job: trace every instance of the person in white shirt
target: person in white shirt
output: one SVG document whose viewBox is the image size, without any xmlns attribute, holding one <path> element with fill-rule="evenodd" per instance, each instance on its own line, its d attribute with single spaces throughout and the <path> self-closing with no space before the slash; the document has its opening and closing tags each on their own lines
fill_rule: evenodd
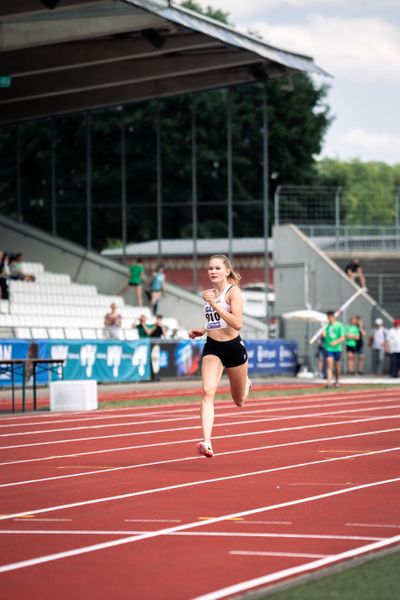
<svg viewBox="0 0 400 600">
<path fill-rule="evenodd" d="M 241 291 L 239 287 L 240 275 L 234 271 L 228 257 L 224 255 L 214 255 L 209 259 L 208 270 L 208 275 L 213 288 L 205 291 L 202 296 L 204 301 L 203 309 L 206 320 L 205 327 L 197 329 L 191 329 L 188 334 L 190 339 L 201 337 L 207 332 L 207 337 L 202 356 L 202 386 L 201 421 L 204 440 L 197 444 L 198 453 L 208 458 L 213 457 L 213 450 L 211 444 L 211 437 L 214 418 L 214 399 L 219 381 L 225 368 L 228 376 L 232 398 L 236 405 L 240 407 L 244 404 L 252 385 L 248 377 L 248 355 L 244 344 L 239 335 L 243 319 L 243 300 Z"/>
<path fill-rule="evenodd" d="M 392 327 L 388 330 L 386 344 L 386 350 L 390 355 L 390 366 L 389 373 L 391 377 L 398 378 L 400 369 L 400 319 L 395 319 Z"/>
<path fill-rule="evenodd" d="M 383 372 L 385 353 L 386 347 L 387 333 L 388 333 L 387 329 L 383 327 L 383 320 L 380 318 L 376 318 L 374 328 L 370 331 L 369 338 L 369 345 L 372 351 L 372 369 L 375 374 L 382 374 Z"/>
</svg>

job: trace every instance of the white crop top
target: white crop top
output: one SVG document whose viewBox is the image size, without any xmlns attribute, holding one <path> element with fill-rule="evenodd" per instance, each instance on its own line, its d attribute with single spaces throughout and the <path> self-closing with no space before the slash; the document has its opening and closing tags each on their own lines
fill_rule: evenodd
<svg viewBox="0 0 400 600">
<path fill-rule="evenodd" d="M 212 306 L 208 302 L 204 302 L 204 311 L 206 319 L 206 325 L 205 323 L 206 330 L 210 330 L 227 328 L 228 324 Z M 233 285 L 229 284 L 224 289 L 220 295 L 216 298 L 216 302 L 220 307 L 228 312 L 231 312 L 231 305 L 226 302 L 225 297 L 226 294 Z"/>
</svg>

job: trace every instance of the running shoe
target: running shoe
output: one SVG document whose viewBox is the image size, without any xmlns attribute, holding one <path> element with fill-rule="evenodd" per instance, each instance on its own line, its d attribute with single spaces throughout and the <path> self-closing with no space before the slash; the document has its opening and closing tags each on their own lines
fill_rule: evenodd
<svg viewBox="0 0 400 600">
<path fill-rule="evenodd" d="M 203 441 L 202 441 L 197 444 L 197 450 L 198 454 L 202 455 L 208 458 L 210 458 L 214 456 L 213 450 L 210 444 Z"/>
</svg>

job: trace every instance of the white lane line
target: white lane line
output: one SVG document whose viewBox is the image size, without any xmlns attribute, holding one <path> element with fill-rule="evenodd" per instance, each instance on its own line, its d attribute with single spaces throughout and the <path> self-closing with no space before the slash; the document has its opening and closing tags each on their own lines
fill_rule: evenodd
<svg viewBox="0 0 400 600">
<path fill-rule="evenodd" d="M 186 439 L 164 442 L 157 442 L 149 444 L 144 444 L 113 448 L 59 455 L 17 460 L 0 463 L 0 466 L 6 466 L 24 463 L 39 462 L 57 459 L 74 458 L 82 456 L 102 454 L 147 448 L 176 445 L 186 443 L 193 443 L 198 441 L 198 437 Z M 383 420 L 388 420 L 387 416 L 379 417 L 366 417 L 366 418 L 332 422 L 281 428 L 263 430 L 252 432 L 246 432 L 246 437 L 267 434 L 291 431 L 295 431 L 313 429 L 343 425 L 366 423 Z M 214 436 L 212 440 L 226 439 L 238 437 L 244 437 L 242 432 L 237 434 L 230 434 L 218 436 Z"/>
<path fill-rule="evenodd" d="M 320 554 L 315 554 L 295 553 L 277 552 L 255 551 L 229 551 L 229 554 L 233 555 L 248 556 L 265 556 L 278 557 L 301 558 L 324 558 L 332 555 Z"/>
<path fill-rule="evenodd" d="M 396 478 L 357 485 L 352 488 L 347 488 L 313 496 L 302 498 L 273 505 L 268 505 L 234 513 L 228 514 L 222 516 L 175 526 L 142 534 L 130 536 L 119 539 L 60 552 L 12 563 L 7 564 L 0 566 L 0 573 L 6 572 L 50 562 L 62 559 L 98 551 L 164 535 L 201 527 L 243 516 L 258 514 L 290 506 L 294 506 L 361 490 L 399 482 L 400 478 Z M 397 541 L 400 540 L 400 536 L 386 540 L 377 542 L 360 548 L 337 555 L 335 556 L 351 556 L 355 552 L 359 551 L 363 548 L 368 548 L 373 549 L 394 543 L 393 540 Z M 332 561 L 335 557 L 330 557 Z M 244 584 L 249 584 L 249 582 L 244 582 Z"/>
<path fill-rule="evenodd" d="M 185 483 L 144 490 L 111 496 L 102 497 L 78 502 L 51 506 L 39 509 L 20 511 L 12 514 L 0 515 L 0 521 L 31 515 L 40 514 L 73 508 L 120 500 L 168 491 L 175 489 L 180 489 L 231 480 L 239 479 L 283 471 L 288 471 L 293 469 L 331 463 L 345 460 L 360 459 L 369 456 L 374 456 L 399 451 L 400 447 L 395 447 L 376 451 L 372 451 L 368 454 L 359 454 L 346 456 L 289 465 L 245 473 L 202 480 L 197 480 Z M 384 480 L 388 482 L 400 481 L 400 477 L 396 479 Z M 326 494 L 335 494 L 336 490 Z M 353 487 L 346 490 L 353 490 L 356 488 Z"/>
<path fill-rule="evenodd" d="M 125 522 L 149 523 L 153 523 L 172 522 L 180 523 L 183 521 L 179 519 L 124 519 Z"/>
<path fill-rule="evenodd" d="M 2 423 L 0 417 L 0 429 L 12 428 L 24 426 L 29 427 L 39 425 L 52 425 L 62 423 L 89 422 L 111 419 L 124 419 L 130 417 L 137 417 L 135 411 L 112 415 L 107 414 L 108 410 L 104 410 L 102 415 L 97 414 L 89 416 L 85 413 L 71 413 L 84 416 L 76 418 L 60 418 L 59 414 L 40 415 L 45 419 L 21 424 L 20 419 L 27 415 L 21 415 L 16 423 Z M 278 402 L 268 400 L 250 401 L 246 404 L 246 408 L 253 408 L 257 409 L 264 406 L 275 406 L 270 410 L 280 410 L 282 405 L 297 404 L 302 400 L 303 406 L 296 406 L 300 409 L 314 408 L 315 402 L 300 396 L 296 404 L 285 396 L 281 396 Z M 151 412 L 141 413 L 139 417 L 149 417 L 193 412 L 197 414 L 199 409 L 197 405 L 186 408 L 180 408 L 175 405 L 167 410 L 151 410 L 151 407 L 141 407 L 149 410 Z M 361 395 L 355 396 L 352 395 L 352 404 L 359 404 L 368 403 L 383 404 L 389 402 L 394 402 L 398 400 L 393 398 L 369 400 Z M 219 410 L 225 410 L 233 404 L 228 400 L 227 406 L 221 406 L 222 402 L 216 402 L 215 407 L 216 411 L 219 415 Z M 335 400 L 340 401 L 343 397 L 336 397 Z M 337 404 L 338 402 L 328 404 L 331 406 Z M 309 403 L 306 407 L 303 403 Z M 231 409 L 235 410 L 234 404 Z M 291 410 L 295 409 L 297 407 L 292 407 Z M 316 396 L 320 399 L 320 395 Z"/>
<path fill-rule="evenodd" d="M 123 437 L 132 437 L 140 435 L 151 435 L 161 433 L 168 433 L 199 429 L 198 425 L 193 426 L 141 431 L 99 436 L 94 436 L 79 438 L 74 438 L 22 444 L 5 446 L 0 447 L 0 450 L 14 449 L 28 447 L 53 445 L 55 444 L 88 441 L 92 441 L 102 439 L 111 439 Z M 303 415 L 293 415 L 281 417 L 270 416 L 259 419 L 232 421 L 233 422 L 214 423 L 214 428 L 219 427 L 225 427 L 258 423 L 265 422 L 296 420 L 339 415 L 346 413 L 371 412 L 382 409 L 376 407 L 365 409 L 349 409 L 320 413 L 315 413 Z M 383 415 L 378 418 L 385 419 L 398 419 L 400 415 Z M 400 408 L 400 405 L 388 408 Z M 243 432 L 237 435 L 243 436 Z"/>
<path fill-rule="evenodd" d="M 99 468 L 93 471 L 86 471 L 42 478 L 18 481 L 4 483 L 0 484 L 0 488 L 12 487 L 72 478 L 82 477 L 135 469 L 164 464 L 169 464 L 195 460 L 203 460 L 204 457 L 196 455 L 187 457 L 179 457 L 175 459 L 171 459 L 134 464 L 127 465 L 119 467 Z M 322 438 L 299 440 L 294 442 L 266 445 L 223 452 L 218 453 L 216 456 L 232 455 L 263 450 L 269 450 L 284 447 L 311 444 L 321 442 L 376 435 L 398 431 L 400 431 L 400 427 L 394 429 L 390 429 L 335 436 Z M 368 450 L 361 454 L 368 455 Z"/>
<path fill-rule="evenodd" d="M 0 434 L 0 438 L 8 437 L 27 436 L 73 431 L 90 430 L 95 430 L 109 428 L 134 426 L 139 425 L 151 425 L 155 423 L 167 423 L 173 421 L 185 421 L 198 419 L 198 413 L 193 415 L 180 417 L 175 416 L 170 418 L 155 419 L 151 421 L 132 421 L 125 423 L 112 423 L 97 425 L 91 425 L 50 429 L 44 429 L 32 431 L 14 432 Z M 349 406 L 349 401 L 339 402 L 325 402 L 317 404 L 281 408 L 277 408 L 246 410 L 240 410 L 240 415 L 253 415 L 269 413 L 278 411 L 281 412 L 288 412 L 336 406 Z M 351 403 L 355 405 L 364 404 L 374 404 L 373 410 L 377 410 L 376 401 L 372 400 L 362 400 Z M 379 410 L 389 410 L 400 407 L 400 405 L 391 405 L 387 406 L 379 406 Z M 219 413 L 217 417 L 232 417 L 232 411 L 225 413 Z M 346 413 L 355 411 L 347 408 Z M 362 410 L 371 410 L 367 408 Z"/>
<path fill-rule="evenodd" d="M 297 539 L 309 539 L 328 540 L 351 541 L 376 541 L 386 539 L 381 537 L 352 536 L 332 535 L 300 534 L 261 533 L 227 532 L 215 532 L 182 531 L 164 534 L 167 536 L 206 537 L 224 537 L 247 538 Z M 0 531 L 0 535 L 15 534 L 38 535 L 54 535 L 52 534 L 62 535 L 135 535 L 148 533 L 147 531 L 139 530 L 54 530 L 32 529 L 19 529 L 17 530 L 5 529 Z M 183 522 L 179 520 L 170 520 L 166 519 L 158 522 Z"/>
<path fill-rule="evenodd" d="M 317 560 L 262 576 L 223 588 L 201 596 L 197 596 L 195 600 L 217 600 L 261 586 L 281 580 L 285 578 L 293 577 L 302 573 L 318 569 L 331 564 L 349 559 L 393 545 L 400 542 L 400 536 L 395 536 L 385 540 L 376 542 Z"/>
<path fill-rule="evenodd" d="M 250 520 L 244 519 L 246 520 L 237 520 L 233 522 L 236 524 L 266 524 L 271 525 L 269 524 L 277 525 L 275 524 L 282 525 L 293 525 L 292 521 L 270 521 L 254 520 Z"/>
<path fill-rule="evenodd" d="M 374 524 L 368 523 L 348 523 L 344 524 L 347 526 L 358 527 L 364 527 L 385 528 L 391 528 L 400 529 L 400 524 L 386 524 L 372 523 Z"/>
<path fill-rule="evenodd" d="M 12 520 L 16 521 L 25 522 L 25 523 L 29 522 L 72 522 L 72 518 L 35 518 L 33 517 L 32 519 L 28 518 L 16 518 Z"/>
</svg>

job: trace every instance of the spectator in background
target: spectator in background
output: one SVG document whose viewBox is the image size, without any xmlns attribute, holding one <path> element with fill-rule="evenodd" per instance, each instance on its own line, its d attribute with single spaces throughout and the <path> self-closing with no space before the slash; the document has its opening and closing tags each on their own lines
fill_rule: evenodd
<svg viewBox="0 0 400 600">
<path fill-rule="evenodd" d="M 151 333 L 151 328 L 147 323 L 147 318 L 145 315 L 141 315 L 138 320 L 138 323 L 135 325 L 139 338 L 146 338 L 150 337 Z"/>
<path fill-rule="evenodd" d="M 400 320 L 396 318 L 393 322 L 393 326 L 388 330 L 386 344 L 386 350 L 390 355 L 390 368 L 389 373 L 391 377 L 395 378 L 399 378 L 400 364 Z"/>
<path fill-rule="evenodd" d="M 138 258 L 135 262 L 135 260 L 130 261 L 129 266 L 129 280 L 125 287 L 118 294 L 123 295 L 129 287 L 135 288 L 136 294 L 136 302 L 138 306 L 143 307 L 143 284 L 145 280 L 145 270 L 142 264 L 142 259 Z"/>
<path fill-rule="evenodd" d="M 334 371 L 335 381 L 335 387 L 339 386 L 341 352 L 345 338 L 345 329 L 342 323 L 337 322 L 333 311 L 327 311 L 328 322 L 321 335 L 324 340 L 324 347 L 326 358 L 326 367 L 327 375 L 326 380 L 327 382 L 325 387 L 329 388 L 331 384 L 333 373 Z"/>
<path fill-rule="evenodd" d="M 165 296 L 164 286 L 165 284 L 165 275 L 163 265 L 159 265 L 153 273 L 152 279 L 150 285 L 150 293 L 151 295 L 150 300 L 153 310 L 153 314 L 156 315 L 158 310 L 158 304 L 160 299 L 162 295 Z"/>
<path fill-rule="evenodd" d="M 114 303 L 110 304 L 111 312 L 106 314 L 104 320 L 104 324 L 106 336 L 110 339 L 120 339 L 120 330 L 121 326 L 122 318 L 117 309 L 117 305 Z"/>
<path fill-rule="evenodd" d="M 345 342 L 347 354 L 347 372 L 350 376 L 355 374 L 355 354 L 357 342 L 360 336 L 359 328 L 357 324 L 357 317 L 351 317 L 350 324 L 346 325 L 345 330 L 345 336 L 346 340 Z"/>
<path fill-rule="evenodd" d="M 153 338 L 166 338 L 166 328 L 162 323 L 162 318 L 164 318 L 160 315 L 156 315 L 156 320 L 153 326 L 151 326 L 150 331 L 150 337 Z"/>
<path fill-rule="evenodd" d="M 372 369 L 375 374 L 383 374 L 385 352 L 387 336 L 387 330 L 383 326 L 383 320 L 380 318 L 376 318 L 374 328 L 370 331 L 368 343 L 372 350 Z"/>
<path fill-rule="evenodd" d="M 9 262 L 10 276 L 11 279 L 27 281 L 35 282 L 36 278 L 33 274 L 24 273 L 22 269 L 23 257 L 22 253 L 17 253 L 16 255 L 10 256 Z"/>
<path fill-rule="evenodd" d="M 356 316 L 356 320 L 359 331 L 359 337 L 356 343 L 355 349 L 355 353 L 357 361 L 355 368 L 359 375 L 363 375 L 364 357 L 364 339 L 367 335 L 367 331 L 365 329 L 363 325 L 362 319 L 360 316 Z"/>
<path fill-rule="evenodd" d="M 350 263 L 346 264 L 345 270 L 346 274 L 354 281 L 358 280 L 359 285 L 364 288 L 366 288 L 366 281 L 358 258 L 353 258 Z"/>
</svg>

